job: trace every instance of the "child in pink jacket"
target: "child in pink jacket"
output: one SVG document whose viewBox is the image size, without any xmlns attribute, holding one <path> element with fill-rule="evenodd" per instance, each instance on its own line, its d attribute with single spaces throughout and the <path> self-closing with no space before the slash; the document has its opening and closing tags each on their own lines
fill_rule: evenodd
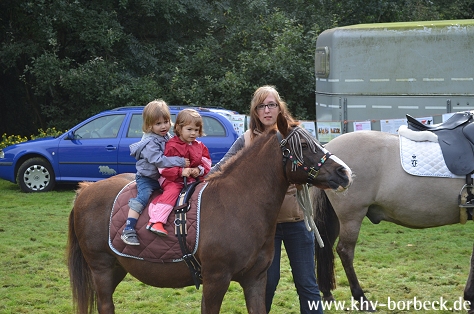
<svg viewBox="0 0 474 314">
<path fill-rule="evenodd" d="M 166 224 L 168 218 L 184 185 L 184 181 L 183 177 L 188 177 L 187 182 L 191 183 L 195 181 L 197 177 L 204 177 L 210 171 L 211 165 L 211 158 L 207 147 L 201 142 L 195 139 L 203 135 L 202 126 L 202 118 L 197 111 L 190 109 L 183 109 L 177 116 L 174 128 L 175 136 L 166 143 L 164 155 L 168 157 L 183 157 L 190 160 L 189 168 L 178 167 L 164 168 L 159 170 L 164 180 L 161 186 L 164 192 L 157 196 L 151 203 L 148 210 L 150 218 L 146 228 L 157 235 L 164 236 L 168 234 L 162 225 Z"/>
</svg>

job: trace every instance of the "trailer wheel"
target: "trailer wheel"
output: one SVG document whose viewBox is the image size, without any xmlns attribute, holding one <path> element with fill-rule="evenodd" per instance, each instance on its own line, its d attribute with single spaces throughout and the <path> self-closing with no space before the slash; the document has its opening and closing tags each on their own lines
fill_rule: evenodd
<svg viewBox="0 0 474 314">
<path fill-rule="evenodd" d="M 35 157 L 27 160 L 20 166 L 18 171 L 16 180 L 20 187 L 23 192 L 45 192 L 50 191 L 54 188 L 55 184 L 55 179 L 54 172 L 51 166 L 48 161 L 43 158 Z"/>
</svg>

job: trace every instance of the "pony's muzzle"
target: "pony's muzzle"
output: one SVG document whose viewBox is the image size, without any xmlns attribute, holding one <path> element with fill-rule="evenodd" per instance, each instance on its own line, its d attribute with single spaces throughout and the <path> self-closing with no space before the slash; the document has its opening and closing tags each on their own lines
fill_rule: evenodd
<svg viewBox="0 0 474 314">
<path fill-rule="evenodd" d="M 335 182 L 329 182 L 331 183 L 335 183 L 336 186 L 337 184 L 337 188 L 334 188 L 335 191 L 340 192 L 344 191 L 349 188 L 349 187 L 352 183 L 352 170 L 340 159 L 336 156 L 331 154 L 330 159 L 332 159 L 332 160 L 340 165 L 341 166 L 337 168 L 336 173 L 337 173 L 339 178 L 347 179 L 347 184 L 346 182 L 343 186 L 339 183 Z"/>
</svg>

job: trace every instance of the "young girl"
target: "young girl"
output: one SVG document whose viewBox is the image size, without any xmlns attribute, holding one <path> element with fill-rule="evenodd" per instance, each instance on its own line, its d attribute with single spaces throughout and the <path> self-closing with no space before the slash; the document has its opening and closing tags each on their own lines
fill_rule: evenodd
<svg viewBox="0 0 474 314">
<path fill-rule="evenodd" d="M 164 156 L 165 144 L 170 138 L 169 130 L 171 126 L 171 117 L 169 108 L 163 100 L 159 99 L 153 101 L 146 105 L 143 111 L 143 124 L 142 128 L 144 135 L 140 141 L 131 145 L 130 146 L 131 155 L 137 160 L 136 165 L 136 181 L 138 193 L 136 198 L 130 199 L 128 205 L 130 206 L 126 225 L 120 238 L 128 245 L 140 245 L 135 229 L 136 222 L 146 206 L 153 191 L 160 189 L 158 168 L 173 167 L 185 167 L 189 166 L 189 160 L 182 157 L 168 157 Z"/>
<path fill-rule="evenodd" d="M 190 162 L 189 168 L 176 167 L 160 169 L 161 174 L 164 179 L 162 185 L 163 193 L 155 198 L 151 203 L 148 209 L 150 218 L 147 229 L 161 236 L 167 236 L 167 232 L 163 226 L 166 222 L 170 213 L 174 206 L 178 196 L 183 187 L 184 183 L 183 177 L 189 177 L 188 183 L 194 182 L 198 176 L 205 176 L 209 171 L 211 167 L 211 161 L 208 149 L 204 144 L 195 139 L 203 135 L 202 126 L 202 118 L 197 111 L 190 109 L 185 109 L 178 113 L 174 129 L 175 136 L 166 144 L 165 155 L 171 158 L 171 156 L 178 156 L 188 158 Z"/>
</svg>

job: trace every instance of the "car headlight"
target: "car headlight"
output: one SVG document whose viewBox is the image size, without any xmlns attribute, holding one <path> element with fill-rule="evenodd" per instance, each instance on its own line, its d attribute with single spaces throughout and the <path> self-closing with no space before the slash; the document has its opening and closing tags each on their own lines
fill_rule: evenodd
<svg viewBox="0 0 474 314">
<path fill-rule="evenodd" d="M 0 150 L 0 158 L 4 158 L 4 154 L 3 150 Z"/>
</svg>

